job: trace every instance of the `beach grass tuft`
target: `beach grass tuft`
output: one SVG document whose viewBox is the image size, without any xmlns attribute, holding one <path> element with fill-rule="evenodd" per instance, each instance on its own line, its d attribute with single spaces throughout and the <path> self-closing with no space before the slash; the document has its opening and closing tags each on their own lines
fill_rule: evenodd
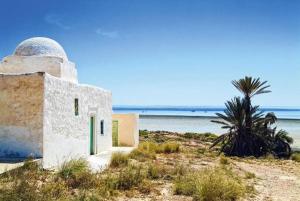
<svg viewBox="0 0 300 201">
<path fill-rule="evenodd" d="M 129 161 L 129 157 L 128 154 L 123 153 L 119 152 L 115 152 L 117 153 L 113 153 L 111 158 L 110 167 L 117 168 L 122 166 L 126 166 L 127 165 Z"/>
<path fill-rule="evenodd" d="M 296 152 L 292 154 L 291 159 L 297 162 L 300 162 L 300 152 Z"/>
<path fill-rule="evenodd" d="M 229 169 L 222 167 L 216 167 L 214 168 L 206 169 L 195 172 L 190 173 L 184 176 L 178 177 L 174 184 L 174 192 L 175 194 L 191 196 L 196 200 L 203 201 L 209 200 L 212 201 L 228 201 L 237 200 L 245 196 L 246 192 L 246 187 L 241 178 L 237 176 Z"/>
</svg>

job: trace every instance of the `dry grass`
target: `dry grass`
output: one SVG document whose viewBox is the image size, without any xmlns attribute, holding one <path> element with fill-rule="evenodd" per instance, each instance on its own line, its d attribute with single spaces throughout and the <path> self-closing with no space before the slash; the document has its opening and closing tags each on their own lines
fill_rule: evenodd
<svg viewBox="0 0 300 201">
<path fill-rule="evenodd" d="M 297 162 L 300 162 L 300 152 L 296 152 L 292 154 L 291 159 Z"/>
<path fill-rule="evenodd" d="M 210 169 L 206 168 L 206 169 L 195 172 L 190 173 L 184 176 L 179 177 L 175 182 L 174 188 L 174 192 L 177 194 L 192 196 L 194 200 L 205 201 L 230 201 L 237 200 L 245 196 L 246 192 L 246 187 L 242 180 L 237 176 L 229 169 L 217 167 Z"/>
<path fill-rule="evenodd" d="M 129 158 L 128 154 L 120 153 L 122 152 L 116 152 L 118 153 L 113 153 L 111 158 L 110 167 L 117 168 L 122 166 L 126 166 L 128 164 Z"/>
<path fill-rule="evenodd" d="M 230 162 L 229 158 L 228 158 L 222 154 L 220 157 L 219 161 L 221 165 L 229 165 L 230 163 Z"/>
<path fill-rule="evenodd" d="M 248 164 L 247 160 L 264 161 L 266 160 L 248 158 L 244 159 L 238 158 L 228 158 L 223 155 L 219 155 L 217 151 L 208 149 L 210 134 L 204 135 L 200 138 L 195 134 L 185 134 L 185 136 L 177 134 L 167 134 L 160 132 L 153 133 L 146 131 L 142 134 L 144 139 L 139 146 L 129 154 L 115 153 L 112 157 L 110 166 L 105 171 L 98 173 L 92 173 L 87 163 L 84 159 L 72 160 L 62 165 L 58 172 L 51 172 L 43 170 L 35 163 L 31 161 L 27 161 L 23 167 L 7 173 L 0 176 L 0 201 L 9 200 L 15 201 L 20 200 L 30 200 L 34 201 L 47 200 L 115 200 L 119 196 L 129 199 L 133 198 L 137 200 L 141 198 L 151 199 L 159 195 L 159 199 L 176 200 L 176 195 L 168 194 L 166 198 L 160 194 L 162 189 L 167 189 L 168 191 L 174 187 L 174 193 L 188 196 L 192 196 L 194 200 L 213 201 L 232 201 L 242 198 L 254 189 L 253 184 L 256 180 L 255 174 L 236 168 L 240 160 Z M 293 159 L 297 160 L 298 155 L 293 155 Z M 236 176 L 236 171 L 240 176 Z"/>
<path fill-rule="evenodd" d="M 248 179 L 252 179 L 256 178 L 256 175 L 253 173 L 249 172 L 245 172 L 245 178 Z"/>
</svg>

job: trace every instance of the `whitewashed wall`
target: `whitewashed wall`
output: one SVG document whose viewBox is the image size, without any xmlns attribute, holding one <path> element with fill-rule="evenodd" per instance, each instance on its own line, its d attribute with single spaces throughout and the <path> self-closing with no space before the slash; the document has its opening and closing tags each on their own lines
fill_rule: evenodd
<svg viewBox="0 0 300 201">
<path fill-rule="evenodd" d="M 33 73 L 35 74 L 21 75 L 10 75 L 0 74 L 0 157 L 10 158 L 23 157 L 27 157 L 30 155 L 37 157 L 42 157 L 42 144 L 43 138 L 42 134 L 43 128 L 43 96 L 44 92 L 43 77 L 44 73 Z"/>
<path fill-rule="evenodd" d="M 75 64 L 71 62 L 58 57 L 50 56 L 19 56 L 11 55 L 13 56 L 8 56 L 3 59 L 0 64 L 0 73 L 4 73 L 9 74 L 7 73 L 20 74 L 29 73 L 42 72 L 46 72 L 52 75 L 68 81 L 78 83 L 77 76 L 77 71 L 75 67 Z"/>
<path fill-rule="evenodd" d="M 50 168 L 61 165 L 66 160 L 81 157 L 89 157 L 90 137 L 90 116 L 95 115 L 96 136 L 97 144 L 97 153 L 104 151 L 110 150 L 112 146 L 112 138 L 111 134 L 112 120 L 112 103 L 111 92 L 98 88 L 90 86 L 77 84 L 64 81 L 50 75 L 46 73 L 45 78 L 45 83 L 44 122 L 43 155 L 43 166 L 46 168 Z M 77 97 L 79 101 L 79 115 L 75 117 L 75 112 L 74 101 Z M 104 119 L 104 135 L 100 135 L 100 121 Z"/>
</svg>

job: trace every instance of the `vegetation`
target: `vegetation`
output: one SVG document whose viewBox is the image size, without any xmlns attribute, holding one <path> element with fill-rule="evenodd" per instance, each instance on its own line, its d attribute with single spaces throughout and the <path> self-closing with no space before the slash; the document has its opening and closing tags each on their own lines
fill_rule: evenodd
<svg viewBox="0 0 300 201">
<path fill-rule="evenodd" d="M 138 150 L 145 153 L 163 153 L 167 154 L 172 153 L 178 153 L 180 150 L 180 145 L 177 143 L 172 141 L 159 144 L 155 143 L 156 142 L 152 142 L 146 141 L 148 142 L 144 142 L 139 145 Z"/>
<path fill-rule="evenodd" d="M 110 167 L 112 167 L 116 168 L 122 166 L 126 166 L 128 164 L 129 158 L 128 154 L 120 153 L 122 152 L 116 152 L 118 153 L 113 153 L 111 158 Z"/>
<path fill-rule="evenodd" d="M 230 164 L 230 162 L 228 158 L 226 156 L 222 155 L 220 157 L 220 164 L 222 165 L 226 165 Z"/>
<path fill-rule="evenodd" d="M 89 201 L 118 200 L 119 198 L 127 200 L 153 199 L 154 198 L 170 200 L 185 200 L 184 196 L 191 196 L 194 200 L 213 201 L 246 199 L 255 194 L 248 194 L 248 192 L 255 192 L 254 186 L 257 180 L 262 177 L 256 178 L 255 174 L 255 170 L 251 169 L 244 170 L 239 162 L 248 163 L 263 163 L 271 165 L 272 169 L 277 163 L 282 165 L 282 160 L 260 160 L 253 157 L 242 158 L 234 157 L 228 157 L 213 150 L 207 149 L 211 143 L 208 135 L 200 139 L 197 134 L 189 134 L 185 136 L 181 134 L 159 131 L 164 134 L 160 137 L 158 132 L 148 132 L 146 139 L 145 137 L 138 147 L 129 154 L 117 153 L 113 154 L 110 166 L 101 172 L 93 172 L 88 165 L 87 161 L 80 159 L 72 160 L 63 164 L 58 171 L 49 171 L 41 169 L 38 164 L 31 160 L 27 160 L 23 167 L 10 171 L 0 175 L 0 201 L 13 200 L 11 201 L 28 200 L 33 201 L 52 200 Z M 163 194 L 162 189 L 167 191 L 174 189 L 174 193 Z M 298 169 L 298 163 L 291 163 L 297 167 Z M 157 140 L 155 136 L 159 136 Z"/>
<path fill-rule="evenodd" d="M 296 152 L 292 154 L 291 159 L 297 162 L 300 162 L 300 152 Z"/>
<path fill-rule="evenodd" d="M 253 156 L 258 157 L 270 153 L 277 157 L 289 157 L 291 153 L 290 145 L 293 141 L 286 131 L 281 130 L 277 132 L 275 127 L 273 126 L 277 120 L 276 116 L 272 113 L 265 114 L 260 110 L 259 106 L 253 106 L 251 101 L 254 96 L 270 92 L 268 89 L 271 85 L 266 85 L 267 81 L 261 82 L 259 78 L 246 77 L 237 81 L 233 81 L 232 84 L 243 94 L 243 98 L 237 97 L 225 103 L 226 108 L 224 111 L 225 114 L 217 113 L 217 116 L 222 120 L 213 120 L 213 122 L 223 125 L 221 127 L 229 131 L 214 140 L 213 147 L 220 143 L 221 147 L 221 151 L 230 156 Z"/>
<path fill-rule="evenodd" d="M 246 189 L 245 185 L 240 178 L 233 173 L 230 169 L 217 167 L 212 169 L 205 169 L 197 172 L 193 172 L 184 176 L 178 178 L 175 182 L 174 190 L 176 194 L 179 194 L 191 196 L 196 200 L 203 201 L 230 201 L 237 200 L 242 197 L 244 197 L 246 193 Z"/>
<path fill-rule="evenodd" d="M 82 158 L 78 159 L 73 159 L 64 163 L 63 164 L 60 168 L 58 172 L 58 176 L 59 174 L 62 178 L 67 179 L 73 177 L 78 174 L 83 172 L 87 172 L 89 169 L 88 164 L 86 160 Z"/>
<path fill-rule="evenodd" d="M 245 178 L 247 179 L 251 179 L 256 178 L 256 175 L 253 173 L 249 172 L 245 172 Z"/>
<path fill-rule="evenodd" d="M 150 163 L 149 165 L 148 163 L 147 177 L 151 179 L 156 179 L 163 178 L 167 173 L 167 169 L 163 166 L 159 164 L 154 164 Z"/>
<path fill-rule="evenodd" d="M 184 133 L 183 136 L 185 138 L 189 139 L 193 139 L 205 141 L 210 142 L 214 140 L 218 137 L 216 134 L 210 133 L 196 133 L 186 132 L 188 133 Z"/>
</svg>

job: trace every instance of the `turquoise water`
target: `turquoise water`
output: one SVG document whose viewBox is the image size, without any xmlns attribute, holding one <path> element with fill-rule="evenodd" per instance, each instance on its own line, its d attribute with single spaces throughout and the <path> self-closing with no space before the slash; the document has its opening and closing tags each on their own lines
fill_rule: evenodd
<svg viewBox="0 0 300 201">
<path fill-rule="evenodd" d="M 155 130 L 163 130 L 183 133 L 186 132 L 210 132 L 218 134 L 224 133 L 224 129 L 221 129 L 220 125 L 211 122 L 212 119 L 215 119 L 215 112 L 222 112 L 224 108 L 208 107 L 141 107 L 115 107 L 114 110 L 115 113 L 140 113 L 140 129 Z M 274 112 L 279 119 L 277 123 L 277 128 L 286 130 L 294 139 L 294 143 L 291 147 L 300 149 L 300 109 L 284 108 L 265 108 L 264 110 L 268 112 Z"/>
</svg>

